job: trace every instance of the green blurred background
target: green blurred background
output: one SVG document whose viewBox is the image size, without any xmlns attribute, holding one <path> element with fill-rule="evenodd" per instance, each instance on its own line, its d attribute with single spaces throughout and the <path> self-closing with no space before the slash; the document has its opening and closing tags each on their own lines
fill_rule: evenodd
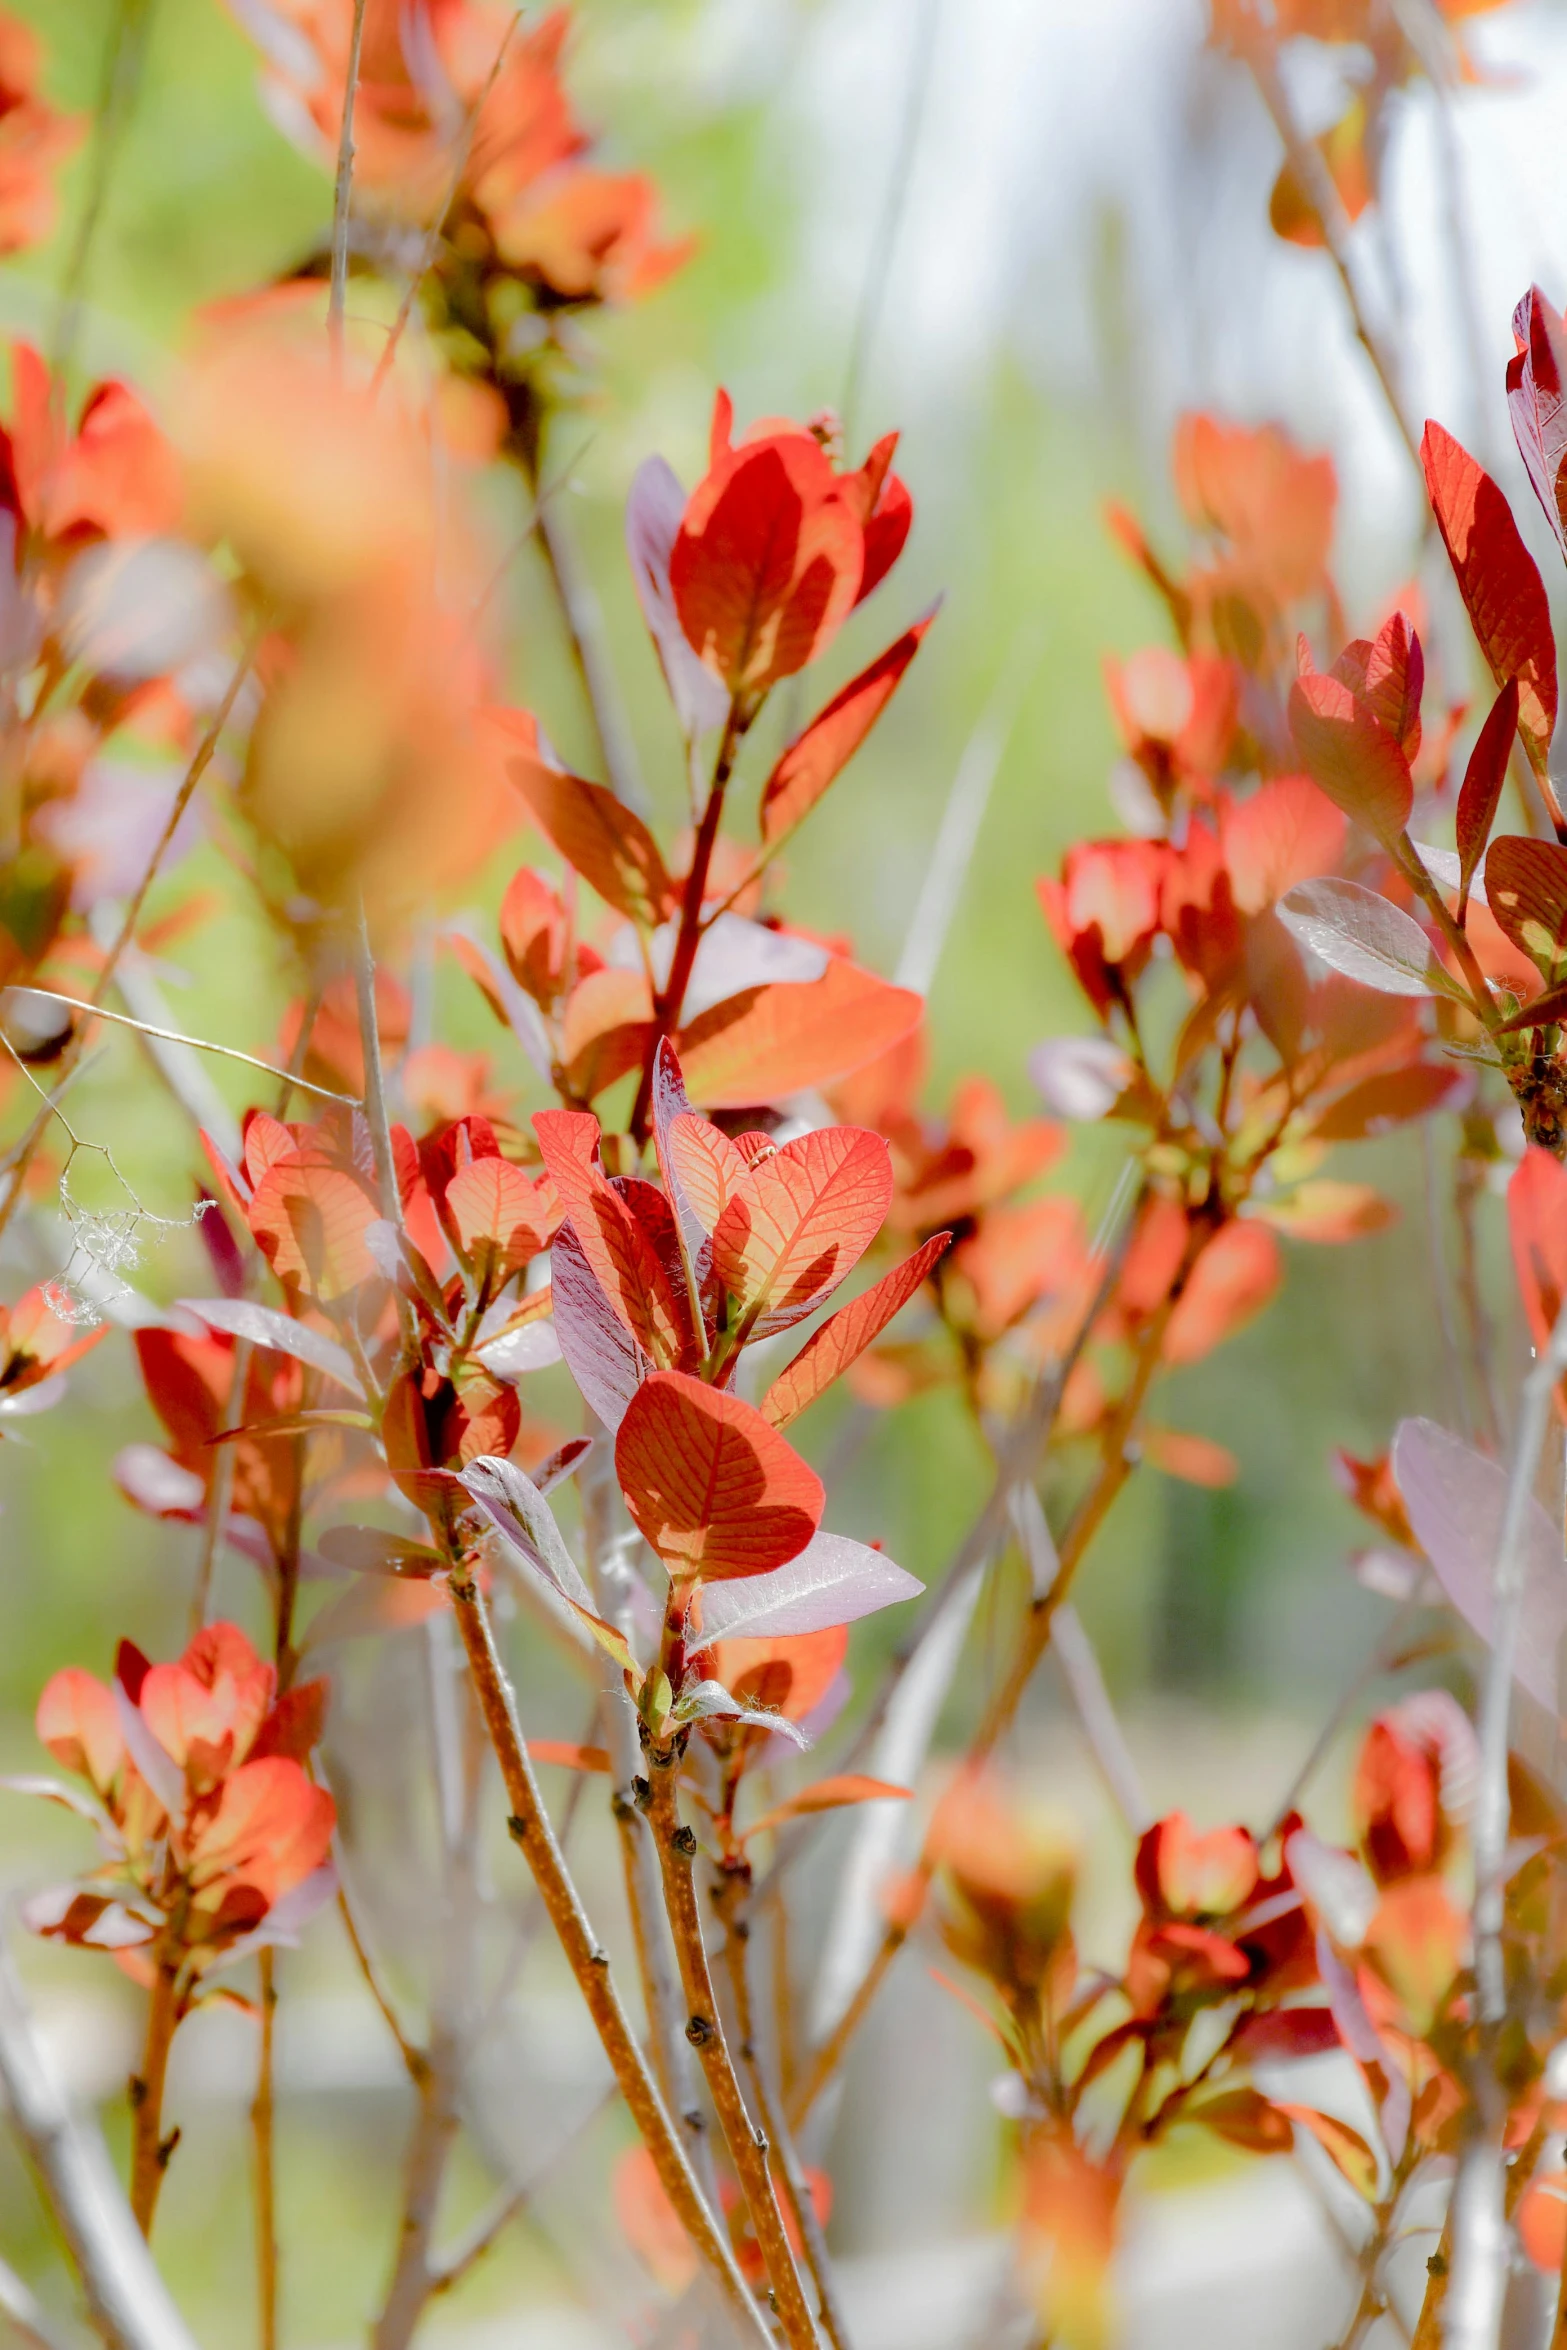
<svg viewBox="0 0 1567 2350">
<path fill-rule="evenodd" d="M 635 465 L 658 449 L 689 482 L 700 472 L 713 386 L 727 383 L 742 417 L 842 405 L 857 339 L 856 445 L 896 425 L 918 516 L 909 556 L 831 656 L 822 696 L 939 592 L 943 611 L 905 691 L 790 855 L 789 909 L 894 969 L 956 769 L 1006 679 L 1022 681 L 972 864 L 930 998 L 933 1109 L 962 1070 L 984 1069 L 1024 1114 L 1030 1046 L 1090 1024 L 1040 918 L 1031 883 L 1076 837 L 1116 829 L 1105 787 L 1116 748 L 1099 676 L 1103 653 L 1163 639 L 1162 617 L 1101 526 L 1102 501 L 1122 497 L 1179 551 L 1163 456 L 1183 403 L 1283 418 L 1342 457 L 1344 584 L 1351 620 L 1369 618 L 1414 557 L 1416 505 L 1344 328 L 1327 264 L 1269 244 L 1270 134 L 1203 45 L 1199 10 L 1138 0 L 1091 10 L 1040 1 L 584 0 L 568 79 L 611 159 L 655 174 L 672 228 L 699 232 L 699 257 L 650 302 L 594 325 L 602 386 L 561 432 L 575 527 L 599 588 L 644 767 L 663 811 L 679 804 L 677 755 L 619 543 L 621 507 Z M 1235 1486 L 1211 1493 L 1143 1471 L 1120 1504 L 1081 1584 L 1081 1605 L 1159 1808 L 1265 1815 L 1384 1616 L 1344 1565 L 1364 1533 L 1329 1479 L 1330 1448 L 1378 1451 L 1402 1413 L 1451 1409 L 1430 1285 L 1422 1153 L 1409 1141 L 1346 1152 L 1342 1172 L 1385 1183 L 1404 1211 L 1395 1229 L 1345 1250 L 1291 1248 L 1288 1290 L 1257 1326 L 1161 1394 L 1158 1417 L 1221 1439 L 1242 1463 Z M 124 371 L 156 400 L 195 308 L 285 269 L 322 239 L 330 188 L 263 115 L 252 49 L 216 0 L 151 0 L 137 84 L 91 257 L 79 356 L 92 373 Z M 34 1768 L 30 1710 L 45 1675 L 66 1660 L 104 1670 L 121 1631 L 155 1652 L 182 1638 L 195 1537 L 136 1518 L 109 1483 L 114 1450 L 151 1430 L 116 1333 L 74 1374 L 72 1408 L 31 1422 L 0 1454 L 0 1764 Z M 1466 376 L 1420 196 L 1431 125 L 1411 104 L 1395 222 L 1419 393 L 1498 447 L 1507 303 L 1562 242 L 1517 128 L 1561 91 L 1560 13 L 1507 9 L 1497 48 L 1530 67 L 1528 89 L 1480 92 L 1465 120 L 1489 374 Z M 292 2338 L 320 2345 L 354 2338 L 383 2269 L 398 2135 L 372 2053 L 359 2087 L 289 2105 L 285 2197 Z M 861 1448 L 832 1515 L 925 1577 L 937 1573 L 986 1489 L 985 1465 L 951 1402 L 920 1400 Z M 209 2342 L 249 2341 L 242 2092 L 232 2084 L 200 2101 L 168 2197 L 169 2264 Z M 238 905 L 173 949 L 175 1016 L 215 1038 L 266 1051 L 286 995 L 263 934 Z M 81 1130 L 108 1142 L 151 1207 L 182 1214 L 194 1168 L 188 1143 L 131 1045 L 114 1045 L 76 1097 Z M 531 551 L 507 570 L 514 698 L 537 709 L 564 755 L 593 771 L 591 737 Z M 525 2287 L 550 2301 L 583 2290 L 571 2166 L 553 2188 L 548 2230 L 521 2230 L 439 2323 L 461 2330 Z M 1047 1673 L 1029 1731 L 1041 1787 L 1102 1839 L 1089 1884 L 1112 1942 L 1123 1854 Z M 85 1959 L 29 1962 L 78 2078 L 111 2089 L 127 2010 Z M 49 45 L 51 94 L 70 107 L 93 105 L 115 11 L 110 0 L 20 0 Z M 45 338 L 85 179 L 77 161 L 55 246 L 0 270 L 0 328 Z M 74 1835 L 0 1795 L 0 1857 L 13 1888 L 80 1854 Z M 15 2161 L 0 2152 L 0 2252 L 57 2284 L 44 2225 Z M 527 1073 L 453 972 L 440 973 L 440 1034 L 496 1051 L 498 1072 L 531 1107 Z M 300 1962 L 323 1999 L 322 2047 L 358 2045 L 348 1974 L 331 1951 Z M 1089 1133 L 1056 1176 L 1097 1213 L 1111 1195 L 1118 1145 Z M 539 1731 L 579 1736 L 582 1696 L 546 1657 L 528 1676 Z M 848 2240 L 874 2251 L 886 2214 L 850 2139 L 843 2147 Z M 158 1297 L 207 1285 L 197 1243 L 173 1236 L 137 1276 Z M 411 1663 L 347 1670 L 344 1718 L 407 1700 Z M 944 2213 L 988 2210 L 987 2125 L 972 2125 Z M 1499 1206 L 1481 1210 L 1498 1314 L 1507 1323 Z M 46 1230 L 14 1252 L 10 1281 L 52 1270 Z M 158 902 L 223 877 L 201 850 Z M 987 1608 L 974 1638 L 976 1668 L 1004 1635 L 1005 1608 Z M 610 1855 L 589 1845 L 589 1882 L 613 1902 Z M 826 1460 L 842 1427 L 823 1412 L 806 1447 Z M 516 505 L 494 493 L 496 548 L 516 533 Z M 481 900 L 493 908 L 511 866 L 499 860 Z M 1436 628 L 1462 657 L 1436 581 Z M 215 1080 L 237 1109 L 246 1090 L 219 1064 Z M 954 1727 L 980 1684 L 975 1669 L 954 1698 Z M 237 1567 L 224 1602 L 252 1609 Z"/>
</svg>

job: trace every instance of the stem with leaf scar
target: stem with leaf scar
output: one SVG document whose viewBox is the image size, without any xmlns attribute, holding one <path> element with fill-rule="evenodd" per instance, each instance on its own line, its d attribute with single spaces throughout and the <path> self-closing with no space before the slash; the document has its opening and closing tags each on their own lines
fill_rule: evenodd
<svg viewBox="0 0 1567 2350">
<path fill-rule="evenodd" d="M 665 1899 L 689 2014 L 686 2034 L 696 2049 L 767 2270 L 773 2303 L 790 2350 L 816 2350 L 816 2331 L 788 2239 L 769 2168 L 767 2134 L 751 2121 L 724 2032 L 706 1954 L 694 1881 L 695 1836 L 680 1823 L 677 1782 L 682 1746 L 678 1743 L 649 1753 L 647 1808 L 663 1877 Z"/>
<path fill-rule="evenodd" d="M 720 738 L 712 778 L 684 886 L 679 925 L 668 977 L 655 999 L 652 1028 L 630 1125 L 631 1132 L 639 1144 L 646 1139 L 657 1055 L 662 1041 L 676 1032 L 703 931 L 702 912 L 728 786 L 748 720 L 737 702 L 732 701 Z"/>
<path fill-rule="evenodd" d="M 144 2237 L 150 2237 L 158 2197 L 174 2141 L 162 2136 L 162 2108 L 169 2056 L 178 2019 L 178 1960 L 159 1954 L 150 1997 L 145 2042 L 140 2068 L 129 2085 L 132 2120 L 132 2168 L 130 2198 L 133 2215 Z"/>
<path fill-rule="evenodd" d="M 838 2301 L 830 2260 L 811 2190 L 759 2047 L 750 1976 L 751 1929 L 748 1913 L 751 1884 L 749 1867 L 727 1863 L 711 1889 L 712 1908 L 724 1930 L 723 1955 L 739 2042 L 739 2052 L 754 2103 L 771 2148 L 776 2151 L 782 2188 L 817 2295 L 821 2326 L 834 2350 L 848 2350 L 847 2329 Z"/>
<path fill-rule="evenodd" d="M 497 1651 L 486 1605 L 468 1557 L 453 1560 L 449 1583 L 453 1609 L 489 1737 L 507 1793 L 510 1832 L 527 1861 L 560 1945 L 584 1998 L 621 2091 L 674 2210 L 752 2345 L 769 2344 L 770 2338 L 725 2237 L 702 2193 L 614 1985 L 608 1954 L 596 1940 L 544 1809 L 518 1723 L 512 1693 Z M 805 2334 L 801 2350 L 812 2350 L 813 2336 Z"/>
</svg>

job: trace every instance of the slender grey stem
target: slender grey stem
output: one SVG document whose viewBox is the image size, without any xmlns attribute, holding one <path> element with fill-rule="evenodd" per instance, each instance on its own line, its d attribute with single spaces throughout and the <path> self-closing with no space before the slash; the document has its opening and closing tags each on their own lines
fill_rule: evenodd
<svg viewBox="0 0 1567 2350">
<path fill-rule="evenodd" d="M 99 2132 L 73 2116 L 45 2055 L 9 1953 L 0 1942 L 0 2079 L 14 2130 L 39 2177 L 81 2280 L 92 2323 L 108 2350 L 195 2350 L 195 2344 L 135 2222 Z"/>
<path fill-rule="evenodd" d="M 1479 1714 L 1479 1784 L 1473 1824 L 1475 1883 L 1473 1926 L 1481 2050 L 1475 2078 L 1476 2122 L 1462 2151 L 1453 2193 L 1453 2267 L 1443 2314 L 1447 2350 L 1497 2350 L 1509 2260 L 1501 2134 L 1508 2102 L 1496 2072 L 1497 2040 L 1506 2018 L 1506 1990 L 1502 1941 L 1510 1812 L 1508 1765 L 1512 1683 L 1522 1619 L 1528 1554 L 1527 1527 L 1531 1497 L 1553 1411 L 1552 1390 L 1567 1361 L 1567 1308 L 1564 1304 L 1545 1348 L 1524 1382 L 1493 1583 L 1493 1615 Z"/>
<path fill-rule="evenodd" d="M 353 131 L 366 13 L 366 0 L 354 0 L 335 178 L 328 319 L 328 332 L 335 360 L 341 363 L 355 151 Z"/>
<path fill-rule="evenodd" d="M 909 66 L 905 100 L 891 174 L 870 251 L 846 369 L 841 407 L 845 442 L 852 442 L 863 382 L 885 306 L 886 290 L 897 248 L 912 181 L 933 70 L 942 0 L 924 0 Z"/>
<path fill-rule="evenodd" d="M 928 996 L 960 902 L 994 783 L 1010 741 L 1038 652 L 1037 636 L 1031 631 L 1019 638 L 961 754 L 896 971 L 896 983 Z"/>
<path fill-rule="evenodd" d="M 33 2350 L 73 2350 L 76 2338 L 59 2327 L 43 2308 L 24 2281 L 6 2262 L 0 2260 L 0 2315 L 17 2338 Z"/>
</svg>

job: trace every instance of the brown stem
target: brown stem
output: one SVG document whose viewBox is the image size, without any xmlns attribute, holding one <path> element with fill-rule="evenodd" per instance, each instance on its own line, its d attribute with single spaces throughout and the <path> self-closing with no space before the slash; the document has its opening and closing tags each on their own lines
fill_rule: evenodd
<svg viewBox="0 0 1567 2350">
<path fill-rule="evenodd" d="M 510 1808 L 509 1828 L 528 1865 L 629 2109 L 676 2213 L 753 2346 L 771 2343 L 727 2241 L 702 2194 L 620 2000 L 606 1953 L 596 1940 L 539 1795 L 484 1602 L 470 1569 L 464 1563 L 453 1571 L 450 1587 L 456 1621 Z"/>
<path fill-rule="evenodd" d="M 1217 1217 L 1191 1223 L 1181 1264 L 1165 1300 L 1143 1328 L 1129 1381 L 1101 1436 L 1100 1468 L 1058 1547 L 1059 1567 L 1050 1589 L 1033 1601 L 1015 1648 L 1012 1665 L 986 1707 L 962 1765 L 965 1776 L 981 1771 L 1009 1726 L 1029 1682 L 1049 1646 L 1055 1614 L 1067 1600 L 1082 1560 L 1136 1464 L 1131 1440 L 1149 1388 L 1159 1368 L 1166 1329 L 1200 1258 L 1224 1223 Z M 906 1918 L 935 1873 L 935 1857 L 928 1842 L 913 1869 L 908 1901 L 890 1922 L 850 2003 L 814 2056 L 790 2109 L 790 2121 L 797 2129 L 834 2072 L 908 1934 Z"/>
<path fill-rule="evenodd" d="M 371 2336 L 372 2350 L 405 2350 L 441 2273 L 432 2255 L 439 2207 L 450 2156 L 460 2127 L 456 2101 L 457 2048 L 447 2034 L 436 2032 L 416 2082 L 418 2109 L 406 2156 L 400 2224 L 391 2280 Z"/>
<path fill-rule="evenodd" d="M 1406 832 L 1400 840 L 1400 860 L 1407 878 L 1434 917 L 1458 960 L 1472 998 L 1472 1008 L 1488 1029 L 1495 1029 L 1501 1018 L 1462 924 L 1450 912 L 1440 889 L 1425 868 Z"/>
<path fill-rule="evenodd" d="M 646 1137 L 657 1053 L 662 1040 L 677 1030 L 702 934 L 702 912 L 713 855 L 720 829 L 726 793 L 744 729 L 738 704 L 732 702 L 717 749 L 712 781 L 694 846 L 691 864 L 684 887 L 678 932 L 667 980 L 655 998 L 653 1026 L 629 1130 L 640 1143 Z"/>
<path fill-rule="evenodd" d="M 274 1951 L 265 1948 L 259 1955 L 260 2041 L 256 2092 L 250 2109 L 255 2163 L 255 2214 L 257 2245 L 258 2331 L 261 2350 L 276 2350 L 278 2335 L 278 2301 L 279 2269 L 275 2185 L 275 2020 L 277 2001 Z"/>
<path fill-rule="evenodd" d="M 207 769 L 250 670 L 260 633 L 259 624 L 251 632 L 220 704 L 186 770 L 161 833 L 123 915 L 119 931 L 107 951 L 87 1001 L 96 1009 L 109 991 L 119 961 L 132 940 L 148 894 L 191 799 Z M 10 1181 L 0 1201 L 0 1238 L 4 1235 L 22 1195 L 26 1173 L 54 1113 L 53 1100 L 44 1105 L 9 1158 Z M 92 1022 L 83 1018 L 60 1056 L 55 1095 L 62 1091 L 80 1059 Z"/>
<path fill-rule="evenodd" d="M 178 1964 L 160 1956 L 150 1995 L 145 2043 L 140 2068 L 130 2085 L 132 2116 L 132 2169 L 130 2198 L 133 2215 L 144 2237 L 150 2237 L 156 2204 L 173 2142 L 162 2137 L 162 2108 L 170 2050 L 178 2018 Z"/>
<path fill-rule="evenodd" d="M 706 2118 L 700 2106 L 673 1957 L 664 1917 L 659 1868 L 649 1826 L 634 1802 L 634 1787 L 642 1766 L 636 1716 L 618 1669 L 606 1657 L 600 1709 L 613 1772 L 612 1809 L 618 1831 L 633 1947 L 648 2020 L 652 2058 L 664 2100 L 681 2125 L 692 2165 L 710 2203 L 717 2196 Z M 624 1632 L 630 1623 L 627 1609 L 615 1605 L 608 1577 L 613 1479 L 607 1442 L 597 1442 L 579 1474 L 584 1544 L 590 1582 L 605 1616 Z"/>
<path fill-rule="evenodd" d="M 783 2190 L 817 2295 L 821 2324 L 834 2350 L 848 2350 L 848 2338 L 823 2231 L 788 2123 L 772 2090 L 757 2038 L 749 1971 L 750 1924 L 745 1914 L 748 1871 L 721 1875 L 713 1891 L 713 1906 L 724 1927 L 723 1953 L 739 2038 L 739 2052 L 764 2133 L 779 2156 Z"/>
<path fill-rule="evenodd" d="M 649 1815 L 663 1878 L 665 1899 L 689 2015 L 686 2034 L 696 2048 L 770 2281 L 772 2297 L 789 2350 L 816 2350 L 816 2332 L 787 2236 L 769 2168 L 767 2135 L 752 2124 L 723 2029 L 706 1954 L 693 1875 L 695 1836 L 680 1824 L 677 1792 L 678 1754 L 671 1751 L 649 1756 Z"/>
</svg>

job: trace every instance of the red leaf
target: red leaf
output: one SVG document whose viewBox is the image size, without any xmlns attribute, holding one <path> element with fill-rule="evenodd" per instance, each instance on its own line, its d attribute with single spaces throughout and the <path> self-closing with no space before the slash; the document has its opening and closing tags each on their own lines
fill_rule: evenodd
<svg viewBox="0 0 1567 2350">
<path fill-rule="evenodd" d="M 678 895 L 666 872 L 655 840 L 641 820 L 606 788 L 558 770 L 535 758 L 509 760 L 507 770 L 551 844 L 609 905 L 646 929 L 657 926 L 674 907 Z"/>
<path fill-rule="evenodd" d="M 922 997 L 835 957 L 819 980 L 750 989 L 705 1011 L 682 1032 L 678 1049 L 690 1098 L 710 1109 L 751 1107 L 832 1083 L 884 1053 L 916 1029 L 923 1015 Z"/>
<path fill-rule="evenodd" d="M 616 1429 L 633 1394 L 654 1365 L 613 1305 L 589 1264 L 569 1221 L 555 1237 L 551 1257 L 551 1290 L 553 1321 L 564 1361 L 583 1398 L 606 1428 Z"/>
<path fill-rule="evenodd" d="M 801 822 L 864 741 L 901 681 L 934 617 L 933 613 L 913 625 L 825 706 L 780 758 L 762 791 L 760 814 L 762 839 L 770 844 L 781 839 Z"/>
<path fill-rule="evenodd" d="M 892 1201 L 893 1179 L 889 1149 L 882 1137 L 855 1127 L 832 1127 L 803 1135 L 753 1162 L 725 1205 L 713 1236 L 714 1273 L 739 1309 L 741 1334 L 760 1337 L 798 1322 L 843 1280 L 880 1230 Z"/>
<path fill-rule="evenodd" d="M 537 1113 L 533 1121 L 545 1162 L 589 1268 L 630 1334 L 658 1364 L 678 1362 L 684 1347 L 687 1326 L 653 1242 L 621 1196 L 604 1176 L 598 1157 L 598 1122 L 588 1114 L 552 1110 Z"/>
<path fill-rule="evenodd" d="M 1395 739 L 1411 762 L 1417 757 L 1422 737 L 1420 710 L 1424 679 L 1424 658 L 1420 640 L 1401 611 L 1393 613 L 1369 648 L 1364 696 L 1377 719 Z"/>
<path fill-rule="evenodd" d="M 825 1496 L 819 1479 L 751 1405 L 679 1372 L 655 1372 L 632 1397 L 616 1439 L 616 1472 L 632 1519 L 678 1580 L 755 1576 L 786 1563 L 806 1547 L 819 1522 Z"/>
<path fill-rule="evenodd" d="M 1532 287 L 1514 311 L 1512 325 L 1521 349 L 1507 366 L 1507 400 L 1515 438 L 1537 496 L 1556 537 L 1567 553 L 1567 520 L 1562 507 L 1562 471 L 1567 452 L 1567 415 L 1564 411 L 1564 389 L 1567 385 L 1567 341 L 1562 320 L 1537 287 Z"/>
<path fill-rule="evenodd" d="M 1567 1290 L 1567 1171 L 1547 1150 L 1531 1146 L 1509 1180 L 1507 1195 L 1508 1219 L 1515 1271 L 1534 1349 L 1538 1354 L 1548 1343 Z"/>
<path fill-rule="evenodd" d="M 1459 797 L 1456 814 L 1456 839 L 1460 860 L 1460 902 L 1466 901 L 1475 871 L 1486 848 L 1504 784 L 1513 738 L 1518 723 L 1519 695 L 1516 681 L 1510 679 L 1501 689 L 1471 751 Z"/>
<path fill-rule="evenodd" d="M 549 1217 L 537 1189 L 520 1168 L 497 1156 L 479 1158 L 455 1172 L 446 1188 L 442 1205 L 469 1262 L 486 1257 L 490 1278 L 496 1285 L 531 1259 L 546 1245 Z"/>
<path fill-rule="evenodd" d="M 1344 814 L 1307 776 L 1275 776 L 1244 800 L 1220 807 L 1220 843 L 1234 904 L 1244 914 L 1260 914 L 1299 882 L 1334 871 L 1343 853 L 1346 830 Z"/>
<path fill-rule="evenodd" d="M 1504 836 L 1492 842 L 1486 860 L 1486 892 L 1491 914 L 1508 939 L 1532 960 L 1549 983 L 1561 979 L 1560 960 L 1567 945 L 1567 845 L 1525 836 Z"/>
<path fill-rule="evenodd" d="M 808 434 L 790 431 L 723 454 L 689 503 L 670 558 L 670 585 L 685 638 L 735 695 L 756 695 L 807 664 L 841 625 L 859 595 L 865 560 L 864 523 L 843 495 L 826 454 Z"/>
<path fill-rule="evenodd" d="M 1557 708 L 1556 654 L 1547 599 L 1537 568 L 1524 545 L 1504 495 L 1492 479 L 1442 427 L 1428 421 L 1422 443 L 1422 456 L 1431 503 L 1478 641 L 1498 684 L 1516 678 L 1520 691 L 1519 732 L 1536 773 L 1544 779 Z"/>
<path fill-rule="evenodd" d="M 873 1342 L 915 1294 L 952 1241 L 950 1233 L 940 1233 L 822 1325 L 768 1389 L 760 1407 L 764 1417 L 775 1427 L 784 1427 L 809 1406 Z"/>
<path fill-rule="evenodd" d="M 1295 681 L 1289 695 L 1289 719 L 1295 742 L 1314 781 L 1333 803 L 1391 845 L 1406 828 L 1414 793 L 1408 759 L 1394 736 L 1383 726 L 1370 707 L 1341 682 L 1331 676 L 1313 675 Z"/>
</svg>

